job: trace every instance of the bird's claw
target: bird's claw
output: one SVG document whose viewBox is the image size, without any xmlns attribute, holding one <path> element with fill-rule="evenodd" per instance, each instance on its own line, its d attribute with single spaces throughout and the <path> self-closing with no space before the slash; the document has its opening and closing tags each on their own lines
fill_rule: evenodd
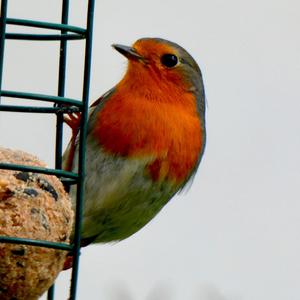
<svg viewBox="0 0 300 300">
<path fill-rule="evenodd" d="M 81 113 L 79 112 L 75 112 L 71 113 L 68 113 L 67 116 L 64 116 L 64 122 L 73 129 L 74 127 L 78 127 L 80 124 L 81 117 Z"/>
<path fill-rule="evenodd" d="M 72 130 L 76 136 L 79 130 L 81 119 L 81 113 L 79 112 L 73 112 L 75 113 L 70 113 L 65 116 L 64 117 L 64 121 Z"/>
</svg>

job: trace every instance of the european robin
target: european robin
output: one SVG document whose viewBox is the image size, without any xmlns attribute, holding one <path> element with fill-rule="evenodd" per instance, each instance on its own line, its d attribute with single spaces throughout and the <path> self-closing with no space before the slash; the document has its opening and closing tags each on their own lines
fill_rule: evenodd
<svg viewBox="0 0 300 300">
<path fill-rule="evenodd" d="M 87 138 L 85 192 L 82 226 L 82 244 L 117 241 L 125 239 L 139 230 L 149 222 L 177 192 L 181 190 L 193 179 L 203 155 L 206 140 L 205 119 L 205 95 L 201 72 L 196 62 L 188 52 L 177 44 L 160 38 L 142 38 L 135 42 L 132 47 L 115 44 L 114 48 L 128 59 L 128 67 L 125 75 L 119 83 L 95 102 L 90 109 Z M 64 169 L 77 171 L 78 151 L 77 139 L 78 131 L 78 119 L 73 114 L 65 121 L 73 128 L 73 136 L 64 155 Z M 76 190 L 73 186 L 70 191 L 75 210 Z"/>
</svg>

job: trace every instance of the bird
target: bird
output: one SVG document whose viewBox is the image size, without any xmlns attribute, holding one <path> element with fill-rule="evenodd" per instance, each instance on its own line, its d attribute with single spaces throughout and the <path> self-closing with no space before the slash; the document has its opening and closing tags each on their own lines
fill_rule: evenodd
<svg viewBox="0 0 300 300">
<path fill-rule="evenodd" d="M 206 105 L 204 87 L 201 70 L 192 56 L 183 47 L 164 38 L 140 38 L 131 47 L 113 43 L 112 47 L 128 59 L 128 63 L 124 78 L 90 106 L 87 127 L 86 150 L 86 171 L 84 187 L 84 201 L 82 214 L 81 247 L 94 243 L 106 243 L 124 240 L 143 228 L 175 195 L 189 186 L 192 182 L 201 161 L 204 152 L 206 141 L 205 112 Z M 63 165 L 65 170 L 78 172 L 78 159 L 80 114 L 69 114 L 64 121 L 71 127 L 73 135 L 63 156 Z M 76 210 L 76 188 L 71 186 L 70 193 L 74 210 Z"/>
</svg>

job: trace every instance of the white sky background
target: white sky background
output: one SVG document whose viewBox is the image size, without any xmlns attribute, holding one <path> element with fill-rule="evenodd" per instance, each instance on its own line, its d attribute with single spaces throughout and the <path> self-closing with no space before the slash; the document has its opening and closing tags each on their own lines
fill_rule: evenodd
<svg viewBox="0 0 300 300">
<path fill-rule="evenodd" d="M 208 101 L 207 118 L 208 141 L 204 160 L 189 192 L 174 198 L 152 222 L 132 237 L 118 244 L 90 246 L 82 251 L 78 292 L 78 299 L 138 300 L 199 300 L 295 300 L 300 298 L 300 92 L 299 84 L 300 70 L 300 3 L 295 0 L 262 0 L 244 1 L 198 0 L 104 1 L 98 0 L 95 9 L 93 60 L 90 99 L 94 100 L 120 80 L 126 67 L 126 60 L 109 46 L 113 43 L 131 44 L 138 38 L 147 36 L 167 38 L 180 44 L 192 54 L 202 68 Z M 27 42 L 7 41 L 3 89 L 55 94 L 58 62 L 58 42 Z M 54 117 L 41 115 L 0 113 L 0 146 L 24 150 L 37 155 L 53 167 Z M 9 0 L 8 16 L 56 22 L 60 20 L 60 0 Z M 67 96 L 77 98 L 81 96 L 82 64 L 82 42 L 74 41 L 70 43 Z M 86 1 L 71 1 L 70 24 L 84 25 Z M 67 299 L 69 271 L 59 276 L 56 287 L 56 299 Z"/>
</svg>

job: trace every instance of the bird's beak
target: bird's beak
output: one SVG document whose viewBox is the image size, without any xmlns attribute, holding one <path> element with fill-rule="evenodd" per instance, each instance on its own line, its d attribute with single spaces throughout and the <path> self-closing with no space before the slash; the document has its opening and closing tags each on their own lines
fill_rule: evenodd
<svg viewBox="0 0 300 300">
<path fill-rule="evenodd" d="M 127 59 L 132 60 L 140 60 L 144 61 L 144 57 L 142 56 L 132 47 L 127 46 L 118 44 L 113 44 L 112 47 L 118 51 L 120 53 L 126 57 Z"/>
</svg>

